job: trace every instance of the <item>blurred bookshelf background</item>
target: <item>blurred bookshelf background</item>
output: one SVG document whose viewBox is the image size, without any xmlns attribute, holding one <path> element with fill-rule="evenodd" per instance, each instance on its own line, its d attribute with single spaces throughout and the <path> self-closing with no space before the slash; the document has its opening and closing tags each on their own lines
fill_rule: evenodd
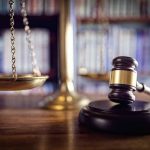
<svg viewBox="0 0 150 150">
<path fill-rule="evenodd" d="M 149 66 L 150 58 L 150 1 L 148 0 L 76 0 L 76 4 L 77 28 L 77 46 L 79 61 L 78 66 L 78 70 L 80 74 L 85 74 L 85 76 L 89 74 L 94 75 L 102 74 L 106 75 L 110 71 L 112 67 L 111 62 L 114 57 L 123 55 L 132 57 L 136 58 L 139 63 L 138 70 L 139 81 L 142 81 L 149 85 L 150 85 L 150 77 L 149 79 L 150 71 L 150 64 Z M 108 92 L 108 83 L 106 82 L 99 76 L 99 80 L 94 80 L 81 77 L 79 79 L 81 84 L 82 82 L 82 87 L 87 93 L 92 92 L 103 93 Z M 88 87 L 88 81 L 92 84 L 92 85 Z"/>
<path fill-rule="evenodd" d="M 77 30 L 76 35 L 76 47 L 75 54 L 77 58 L 76 62 L 77 78 L 76 82 L 78 91 L 88 94 L 98 93 L 102 93 L 106 94 L 109 90 L 107 77 L 108 73 L 111 69 L 111 62 L 114 57 L 123 55 L 133 57 L 137 59 L 139 63 L 138 69 L 139 80 L 144 82 L 149 85 L 150 85 L 150 32 L 150 0 L 75 0 L 75 4 L 74 8 L 76 11 L 76 26 Z M 26 92 L 28 94 L 39 92 L 44 93 L 53 92 L 58 87 L 59 81 L 58 61 L 59 43 L 59 12 L 59 0 L 27 0 L 27 9 L 29 17 L 29 21 L 32 31 L 32 37 L 37 55 L 38 64 L 43 75 L 47 73 L 50 77 L 44 87 L 34 90 Z M 1 20 L 0 29 L 0 73 L 11 73 L 10 43 L 9 27 L 8 2 L 7 0 L 0 0 L 0 16 Z M 23 26 L 20 14 L 20 0 L 15 0 L 15 23 L 16 31 L 15 31 L 17 55 L 16 54 L 17 62 L 17 69 L 18 73 L 31 73 L 31 68 L 30 59 L 25 38 L 25 34 L 23 30 Z M 103 77 L 99 76 L 103 74 Z M 87 76 L 92 75 L 94 76 Z"/>
</svg>

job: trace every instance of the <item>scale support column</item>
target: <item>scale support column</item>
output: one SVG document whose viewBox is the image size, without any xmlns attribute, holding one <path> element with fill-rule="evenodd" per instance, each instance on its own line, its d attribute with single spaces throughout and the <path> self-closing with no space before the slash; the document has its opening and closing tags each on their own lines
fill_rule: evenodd
<svg viewBox="0 0 150 150">
<path fill-rule="evenodd" d="M 63 110 L 70 109 L 79 108 L 89 103 L 89 99 L 79 95 L 76 91 L 74 86 L 75 72 L 74 74 L 75 68 L 74 57 L 75 57 L 74 53 L 75 43 L 74 37 L 75 31 L 74 33 L 75 27 L 75 9 L 74 0 L 61 0 L 60 3 L 60 42 L 59 61 L 60 83 L 60 87 L 59 88 L 55 93 L 54 95 L 51 95 L 46 98 L 41 104 L 45 107 L 49 109 L 58 110 Z"/>
</svg>

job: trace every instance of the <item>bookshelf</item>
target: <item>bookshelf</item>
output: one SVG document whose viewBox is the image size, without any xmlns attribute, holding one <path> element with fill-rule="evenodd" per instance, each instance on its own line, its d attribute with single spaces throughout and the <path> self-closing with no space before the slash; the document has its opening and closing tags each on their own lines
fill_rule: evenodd
<svg viewBox="0 0 150 150">
<path fill-rule="evenodd" d="M 110 17 L 94 18 L 81 18 L 79 17 L 77 18 L 77 22 L 80 24 L 95 23 L 95 24 L 102 23 L 122 23 L 126 22 L 127 23 L 132 23 L 130 22 L 135 23 L 150 23 L 150 16 L 148 17 L 122 17 L 124 18 L 120 17 Z"/>
<path fill-rule="evenodd" d="M 46 74 L 50 77 L 48 81 L 56 83 L 58 83 L 58 52 L 59 24 L 59 13 L 57 1 L 51 0 L 46 1 L 32 0 L 33 1 L 27 0 L 26 7 L 27 5 L 29 24 L 30 25 L 32 32 L 32 38 L 34 45 L 37 50 L 38 54 L 37 55 L 38 62 L 40 66 L 42 74 Z M 20 59 L 17 64 L 22 70 L 18 69 L 19 73 L 22 73 L 23 68 L 28 63 L 29 63 L 27 59 L 25 63 L 26 64 L 19 64 L 19 61 L 25 59 L 24 57 L 25 52 L 27 55 L 28 51 L 27 47 L 22 46 L 24 43 L 19 44 L 20 40 L 18 42 L 17 39 L 21 39 L 22 41 L 24 34 L 24 30 L 23 32 L 24 27 L 22 21 L 22 17 L 20 13 L 18 12 L 20 11 L 19 0 L 15 0 L 14 8 L 15 14 L 14 18 L 15 20 L 16 45 L 16 49 L 19 53 L 23 52 L 24 54 L 17 54 Z M 2 21 L 1 20 L 0 29 L 0 40 L 2 41 L 4 35 L 9 32 L 9 26 L 10 28 L 9 21 L 8 9 L 8 5 L 7 1 L 1 0 L 0 1 L 0 17 Z M 7 49 L 7 44 L 3 45 L 3 47 L 1 43 L 0 49 L 2 56 L 9 55 L 8 53 L 10 49 L 8 47 Z M 7 70 L 2 67 L 5 63 L 8 63 L 7 61 L 5 62 L 5 57 L 0 60 L 1 65 L 0 72 L 3 73 L 9 72 L 11 71 L 7 69 Z M 31 71 L 31 65 L 29 64 L 30 65 L 26 67 L 25 72 Z M 9 34 L 8 33 L 6 37 L 9 41 Z M 16 55 L 16 59 L 17 61 L 17 57 Z M 43 42 L 38 42 L 41 41 Z"/>
<path fill-rule="evenodd" d="M 150 0 L 91 0 L 76 0 L 76 7 L 77 29 L 77 48 L 79 60 L 78 65 L 78 71 L 81 76 L 86 78 L 88 77 L 93 79 L 93 73 L 96 78 L 100 76 L 98 75 L 105 74 L 111 69 L 111 62 L 113 58 L 117 56 L 122 55 L 133 57 L 137 59 L 139 63 L 138 69 L 139 75 L 143 82 L 145 82 L 150 85 L 150 80 L 147 78 L 150 74 L 150 69 L 149 65 L 150 61 L 150 46 L 149 42 L 150 36 Z M 87 81 L 86 79 L 83 83 L 86 88 L 87 85 Z M 80 84 L 83 79 L 79 79 Z M 79 72 L 83 72 L 82 74 Z M 101 80 L 99 77 L 99 81 Z"/>
</svg>

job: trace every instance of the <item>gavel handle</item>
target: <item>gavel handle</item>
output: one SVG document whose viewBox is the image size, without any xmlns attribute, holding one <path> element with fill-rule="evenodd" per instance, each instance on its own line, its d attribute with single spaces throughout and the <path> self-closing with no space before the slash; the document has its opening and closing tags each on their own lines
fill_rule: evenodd
<svg viewBox="0 0 150 150">
<path fill-rule="evenodd" d="M 138 92 L 143 92 L 149 95 L 150 95 L 150 87 L 147 86 L 143 83 L 141 83 L 137 82 L 136 86 L 138 87 L 136 87 Z"/>
</svg>

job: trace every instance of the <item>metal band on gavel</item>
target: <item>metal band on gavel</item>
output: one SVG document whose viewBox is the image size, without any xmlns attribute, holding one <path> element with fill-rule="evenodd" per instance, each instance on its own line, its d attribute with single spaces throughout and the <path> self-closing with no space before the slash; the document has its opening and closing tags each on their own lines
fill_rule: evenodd
<svg viewBox="0 0 150 150">
<path fill-rule="evenodd" d="M 108 96 L 110 100 L 116 102 L 121 103 L 125 103 L 127 104 L 133 102 L 135 99 L 135 97 L 133 93 L 136 90 L 140 92 L 144 92 L 145 93 L 150 94 L 150 88 L 144 84 L 137 81 L 137 73 L 136 69 L 138 65 L 137 61 L 134 59 L 130 57 L 122 56 L 118 57 L 116 57 L 113 61 L 114 68 L 111 70 L 110 75 L 110 79 L 109 83 L 110 87 L 112 90 L 109 94 Z"/>
</svg>

